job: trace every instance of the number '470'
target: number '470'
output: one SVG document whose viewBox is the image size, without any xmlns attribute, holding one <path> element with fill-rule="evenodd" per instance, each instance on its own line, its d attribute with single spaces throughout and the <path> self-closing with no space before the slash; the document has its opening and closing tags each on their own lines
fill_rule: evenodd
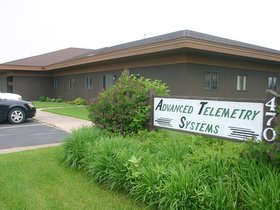
<svg viewBox="0 0 280 210">
<path fill-rule="evenodd" d="M 270 117 L 266 122 L 266 126 L 267 126 L 263 131 L 263 138 L 267 141 L 274 141 L 277 135 L 276 131 L 273 129 L 272 125 L 272 121 L 276 115 L 276 97 L 273 97 L 272 99 L 265 104 L 265 106 L 269 108 L 269 111 L 265 112 L 265 116 Z"/>
</svg>

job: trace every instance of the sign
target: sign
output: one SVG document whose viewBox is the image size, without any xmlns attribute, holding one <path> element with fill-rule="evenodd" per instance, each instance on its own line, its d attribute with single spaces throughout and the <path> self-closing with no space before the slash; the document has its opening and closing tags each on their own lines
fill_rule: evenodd
<svg viewBox="0 0 280 210">
<path fill-rule="evenodd" d="M 154 109 L 153 124 L 154 126 L 178 130 L 203 134 L 239 140 L 241 141 L 250 139 L 261 140 L 263 135 L 263 127 L 264 103 L 246 102 L 220 101 L 214 100 L 183 99 L 171 98 L 166 98 L 154 97 Z"/>
<path fill-rule="evenodd" d="M 279 122 L 280 124 L 277 114 L 278 110 L 277 110 L 279 102 L 279 97 L 277 93 L 275 91 L 271 90 L 267 90 L 267 99 L 265 104 L 264 105 L 264 122 L 263 139 L 269 142 L 273 142 L 276 138 L 277 137 L 277 133 L 274 128 L 278 126 L 279 128 Z"/>
</svg>

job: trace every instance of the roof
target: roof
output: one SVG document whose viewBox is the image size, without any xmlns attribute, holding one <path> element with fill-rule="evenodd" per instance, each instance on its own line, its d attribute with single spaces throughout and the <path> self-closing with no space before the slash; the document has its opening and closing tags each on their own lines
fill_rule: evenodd
<svg viewBox="0 0 280 210">
<path fill-rule="evenodd" d="M 202 40 L 216 43 L 229 45 L 256 50 L 268 52 L 280 54 L 280 51 L 255 45 L 237 41 L 220 37 L 207 34 L 193 31 L 189 30 L 182 30 L 180 31 L 174 32 L 157 36 L 149 38 L 145 38 L 140 40 L 135 41 L 114 46 L 110 47 L 103 48 L 98 50 L 93 50 L 89 53 L 96 54 L 114 51 L 129 48 L 157 43 L 167 41 L 183 38 L 190 38 Z"/>
<path fill-rule="evenodd" d="M 27 66 L 46 66 L 52 64 L 58 63 L 69 60 L 70 59 L 74 59 L 74 58 L 85 54 L 92 51 L 91 49 L 73 48 L 68 48 L 64 49 L 48 53 L 30 57 L 17 60 L 9 62 L 3 63 L 5 65 Z"/>
<path fill-rule="evenodd" d="M 235 55 L 240 55 L 240 56 L 271 60 L 279 62 L 280 60 L 280 51 L 246 43 L 220 37 L 193 31 L 189 30 L 182 30 L 179 31 L 139 40 L 109 47 L 102 48 L 97 50 L 77 48 L 69 48 L 36 56 L 31 57 L 5 63 L 0 65 L 0 70 L 2 65 L 4 69 L 19 69 L 20 66 L 33 67 L 33 70 L 49 70 L 89 63 L 101 61 L 122 57 L 144 54 L 146 53 L 159 52 L 166 50 L 184 48 L 190 48 Z M 166 48 L 162 47 L 166 44 Z M 145 49 L 149 49 L 146 52 Z"/>
</svg>

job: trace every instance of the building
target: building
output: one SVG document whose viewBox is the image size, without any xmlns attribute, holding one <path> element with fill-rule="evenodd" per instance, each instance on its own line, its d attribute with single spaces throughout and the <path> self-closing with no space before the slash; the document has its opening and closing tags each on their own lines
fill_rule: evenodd
<svg viewBox="0 0 280 210">
<path fill-rule="evenodd" d="M 55 98 L 60 97 L 65 100 L 72 100 L 78 97 L 89 99 L 96 97 L 99 92 L 113 84 L 123 71 L 149 78 L 162 80 L 170 87 L 171 95 L 188 96 L 221 97 L 230 98 L 265 99 L 266 89 L 271 89 L 275 90 L 279 88 L 280 58 L 280 51 L 205 34 L 187 30 L 180 31 L 140 40 L 97 50 L 71 48 L 0 64 L 0 92 L 12 92 L 22 95 L 24 99 L 33 100 L 38 100 L 40 95 Z"/>
</svg>

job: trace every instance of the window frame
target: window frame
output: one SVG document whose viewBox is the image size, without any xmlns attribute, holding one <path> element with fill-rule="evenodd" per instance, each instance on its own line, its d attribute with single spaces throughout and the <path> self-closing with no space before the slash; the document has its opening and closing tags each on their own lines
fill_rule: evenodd
<svg viewBox="0 0 280 210">
<path fill-rule="evenodd" d="M 93 76 L 89 75 L 90 76 L 85 76 L 85 89 L 93 89 Z"/>
<path fill-rule="evenodd" d="M 69 81 L 69 89 L 75 89 L 75 79 L 74 78 L 70 78 Z"/>
<path fill-rule="evenodd" d="M 58 81 L 59 80 L 55 79 L 53 81 L 53 88 L 56 89 L 58 88 Z"/>
<path fill-rule="evenodd" d="M 219 90 L 220 86 L 220 77 L 219 72 L 215 71 L 206 71 L 205 73 L 204 71 L 204 76 L 203 80 L 204 82 L 203 87 L 204 85 L 204 90 L 216 91 Z M 207 79 L 208 74 L 210 76 L 210 80 L 209 78 Z M 215 79 L 214 80 L 214 75 L 217 78 Z"/>
<path fill-rule="evenodd" d="M 237 74 L 236 77 L 236 91 L 248 91 L 248 75 L 246 74 Z"/>
<path fill-rule="evenodd" d="M 277 76 L 269 75 L 267 78 L 267 89 L 270 90 L 276 90 L 277 88 L 278 80 Z M 272 80 L 272 85 L 270 85 L 270 77 Z"/>
</svg>

